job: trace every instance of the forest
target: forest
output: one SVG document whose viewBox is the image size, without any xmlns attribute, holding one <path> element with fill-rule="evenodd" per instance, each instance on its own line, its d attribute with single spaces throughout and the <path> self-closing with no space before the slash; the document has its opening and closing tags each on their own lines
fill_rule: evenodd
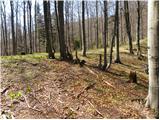
<svg viewBox="0 0 160 120">
<path fill-rule="evenodd" d="M 138 0 L 133 1 L 127 0 L 122 1 L 114 0 L 37 0 L 1 0 L 0 3 L 0 68 L 0 90 L 1 94 L 0 99 L 0 118 L 3 119 L 158 119 L 159 117 L 159 1 L 155 0 L 144 1 Z"/>
</svg>

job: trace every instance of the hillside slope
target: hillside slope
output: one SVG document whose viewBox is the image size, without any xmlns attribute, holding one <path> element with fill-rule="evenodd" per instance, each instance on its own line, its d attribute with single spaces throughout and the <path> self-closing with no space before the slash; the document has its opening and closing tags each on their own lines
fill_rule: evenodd
<svg viewBox="0 0 160 120">
<path fill-rule="evenodd" d="M 42 53 L 30 55 L 21 56 L 17 56 L 1 57 L 1 105 L 2 113 L 10 117 L 12 115 L 16 118 L 61 118 L 145 118 L 149 115 L 144 107 L 144 100 L 147 95 L 148 83 L 148 77 L 144 70 L 144 64 L 147 64 L 147 58 L 144 56 L 142 60 L 138 60 L 136 55 L 132 55 L 128 54 L 124 46 L 121 50 L 121 58 L 122 64 L 112 64 L 111 69 L 110 67 L 109 71 L 104 72 L 92 66 L 98 65 L 98 58 L 97 54 L 102 52 L 102 50 L 92 50 L 87 53 L 88 58 L 83 58 L 79 53 L 79 57 L 84 59 L 88 62 L 83 68 L 78 65 L 71 64 L 63 61 L 46 59 L 46 54 Z M 129 77 L 129 72 L 132 70 L 137 72 L 138 83 L 128 83 Z M 144 45 L 144 54 L 146 54 L 146 48 Z"/>
</svg>

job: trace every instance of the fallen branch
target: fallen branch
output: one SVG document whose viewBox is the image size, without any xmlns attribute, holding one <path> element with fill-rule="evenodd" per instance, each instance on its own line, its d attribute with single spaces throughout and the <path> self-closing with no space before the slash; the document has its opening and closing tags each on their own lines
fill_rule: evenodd
<svg viewBox="0 0 160 120">
<path fill-rule="evenodd" d="M 98 74 L 94 72 L 94 71 L 89 68 L 85 66 L 85 67 L 90 73 L 94 75 L 98 78 Z"/>
</svg>

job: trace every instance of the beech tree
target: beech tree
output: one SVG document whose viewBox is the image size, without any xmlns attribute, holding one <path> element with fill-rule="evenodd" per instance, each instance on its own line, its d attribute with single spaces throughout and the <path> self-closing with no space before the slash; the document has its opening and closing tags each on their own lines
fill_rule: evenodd
<svg viewBox="0 0 160 120">
<path fill-rule="evenodd" d="M 46 37 L 47 41 L 47 45 L 45 46 L 47 46 L 48 58 L 54 59 L 55 57 L 54 58 L 54 53 L 52 52 L 51 41 L 51 31 L 50 20 L 49 21 L 50 17 L 49 13 L 50 15 L 49 2 L 51 1 L 43 1 L 44 15 L 45 25 Z"/>
<path fill-rule="evenodd" d="M 15 36 L 14 23 L 14 5 L 13 1 L 10 1 L 11 11 L 11 24 L 12 28 L 11 26 L 12 30 L 12 39 L 13 43 L 12 41 L 13 48 L 12 46 L 13 50 L 13 55 L 16 55 L 16 43 Z"/>
<path fill-rule="evenodd" d="M 23 37 L 24 41 L 24 45 L 25 53 L 28 53 L 27 46 L 27 42 L 26 29 L 26 1 L 24 0 L 23 3 L 23 23 L 24 21 L 23 28 L 23 33 L 24 39 Z"/>
<path fill-rule="evenodd" d="M 116 8 L 115 15 L 116 29 L 116 39 L 115 43 L 116 49 L 116 54 L 115 63 L 121 63 L 120 59 L 119 50 L 119 1 L 116 1 Z"/>
<path fill-rule="evenodd" d="M 2 25 L 4 24 L 4 26 L 2 26 L 3 34 L 4 42 L 4 55 L 9 55 L 8 50 L 9 49 L 8 45 L 9 47 L 8 42 L 8 33 L 6 19 L 6 7 L 4 1 L 2 2 L 3 4 L 3 8 L 4 8 L 2 12 L 3 12 L 3 22 L 2 20 L 3 24 Z"/>
<path fill-rule="evenodd" d="M 107 8 L 108 4 L 107 6 L 107 1 L 104 0 L 104 27 L 103 36 L 104 50 L 104 64 L 102 69 L 105 70 L 107 66 L 107 50 L 106 39 L 108 32 L 108 13 Z"/>
<path fill-rule="evenodd" d="M 79 23 L 78 21 L 79 27 L 79 33 L 80 41 L 81 45 L 80 46 L 82 50 L 82 36 L 81 23 L 80 10 L 80 6 L 78 6 L 78 19 Z"/>
<path fill-rule="evenodd" d="M 129 10 L 128 1 L 124 1 L 124 6 L 125 18 L 126 26 L 126 30 L 128 35 L 129 45 L 129 51 L 132 55 L 133 54 L 132 43 L 131 29 L 130 19 Z"/>
<path fill-rule="evenodd" d="M 140 56 L 141 56 L 140 45 L 140 25 L 141 27 L 140 22 L 140 1 L 137 1 L 137 55 Z"/>
<path fill-rule="evenodd" d="M 83 37 L 82 48 L 82 52 L 83 56 L 86 56 L 86 41 L 85 28 L 85 1 L 82 1 L 82 23 Z"/>
<path fill-rule="evenodd" d="M 99 35 L 98 30 L 98 1 L 96 1 L 96 47 L 98 50 L 99 44 L 99 39 L 98 41 L 99 37 L 98 33 Z"/>
<path fill-rule="evenodd" d="M 158 111 L 159 107 L 159 1 L 154 0 L 150 0 L 149 2 L 148 0 L 148 56 L 149 74 L 149 87 L 147 99 L 146 106 L 156 110 Z"/>
<path fill-rule="evenodd" d="M 31 50 L 33 49 L 32 44 L 33 44 L 32 41 L 32 28 L 31 30 L 32 26 L 32 20 L 31 9 L 31 5 L 32 5 L 31 1 L 27 1 L 29 13 L 29 21 L 27 22 L 29 22 L 28 26 L 29 30 L 27 31 L 29 31 L 29 35 L 30 45 L 30 53 L 31 55 L 33 51 Z"/>
</svg>

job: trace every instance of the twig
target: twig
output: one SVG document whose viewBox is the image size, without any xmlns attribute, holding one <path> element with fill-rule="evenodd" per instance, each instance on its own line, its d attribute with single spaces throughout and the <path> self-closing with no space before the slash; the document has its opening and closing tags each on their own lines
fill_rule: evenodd
<svg viewBox="0 0 160 120">
<path fill-rule="evenodd" d="M 106 81 L 102 81 L 113 88 L 116 88 L 108 82 Z"/>
<path fill-rule="evenodd" d="M 28 108 L 39 112 L 43 112 L 42 111 L 30 106 L 28 101 L 25 95 L 23 94 L 22 94 L 28 107 Z"/>
<path fill-rule="evenodd" d="M 86 99 L 88 102 L 95 110 L 101 117 L 105 118 L 99 110 L 87 99 Z"/>
</svg>

